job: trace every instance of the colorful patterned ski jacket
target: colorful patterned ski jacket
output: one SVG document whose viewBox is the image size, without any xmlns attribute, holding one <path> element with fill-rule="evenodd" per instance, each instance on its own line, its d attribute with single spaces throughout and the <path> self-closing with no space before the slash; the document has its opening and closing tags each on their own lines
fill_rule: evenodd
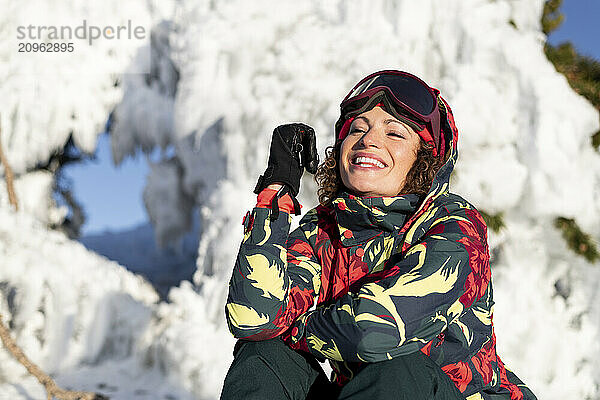
<svg viewBox="0 0 600 400">
<path fill-rule="evenodd" d="M 319 206 L 307 212 L 296 229 L 289 234 L 292 204 L 289 194 L 279 200 L 280 212 L 278 219 L 271 220 L 270 204 L 275 192 L 266 189 L 259 195 L 258 204 L 244 219 L 245 232 L 230 282 L 226 313 L 229 329 L 235 337 L 247 340 L 264 340 L 280 335 L 291 347 L 308 352 L 318 358 L 330 360 L 337 384 L 344 384 L 366 363 L 381 361 L 420 350 L 431 357 L 453 381 L 467 399 L 536 399 L 527 387 L 504 366 L 497 354 L 492 318 L 493 300 L 486 225 L 478 211 L 464 199 L 448 192 L 449 178 L 457 159 L 457 132 L 451 112 L 444 102 L 448 111 L 445 129 L 447 161 L 435 177 L 428 195 L 421 199 L 414 195 L 361 198 L 342 192 L 329 207 Z"/>
</svg>

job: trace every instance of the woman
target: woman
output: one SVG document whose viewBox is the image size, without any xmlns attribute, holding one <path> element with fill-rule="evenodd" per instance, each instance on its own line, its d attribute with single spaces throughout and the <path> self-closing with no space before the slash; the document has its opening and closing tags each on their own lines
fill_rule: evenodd
<svg viewBox="0 0 600 400">
<path fill-rule="evenodd" d="M 339 399 L 536 399 L 533 395 L 496 355 L 492 313 L 493 305 L 486 226 L 478 210 L 461 197 L 448 192 L 449 178 L 456 161 L 458 134 L 450 108 L 438 92 L 413 75 L 399 71 L 379 71 L 361 80 L 341 103 L 341 115 L 335 127 L 336 141 L 318 171 L 313 129 L 300 123 L 281 126 L 274 130 L 267 169 L 257 184 L 258 204 L 244 219 L 245 232 L 231 279 L 226 313 L 229 329 L 239 340 L 234 351 L 235 358 L 226 378 L 221 398 L 302 399 L 308 398 Z M 288 234 L 292 212 L 298 214 L 300 206 L 295 199 L 304 167 L 317 175 L 320 205 L 306 213 L 297 229 Z M 328 359 L 333 367 L 333 384 L 328 381 L 316 361 Z"/>
</svg>

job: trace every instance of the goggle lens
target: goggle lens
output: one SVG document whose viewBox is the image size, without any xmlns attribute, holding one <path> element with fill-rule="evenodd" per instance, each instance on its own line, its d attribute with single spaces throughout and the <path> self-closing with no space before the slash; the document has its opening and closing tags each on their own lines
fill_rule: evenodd
<svg viewBox="0 0 600 400">
<path fill-rule="evenodd" d="M 403 103 L 417 113 L 423 116 L 427 116 L 433 112 L 436 104 L 436 100 L 433 94 L 425 84 L 411 76 L 395 74 L 384 73 L 368 78 L 351 91 L 344 101 L 359 96 L 371 89 L 379 87 L 387 88 L 396 98 L 396 100 Z"/>
</svg>

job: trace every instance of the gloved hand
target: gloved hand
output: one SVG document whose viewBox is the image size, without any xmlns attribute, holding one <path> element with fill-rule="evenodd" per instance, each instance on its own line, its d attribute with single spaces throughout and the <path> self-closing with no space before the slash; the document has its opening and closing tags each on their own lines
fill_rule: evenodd
<svg viewBox="0 0 600 400">
<path fill-rule="evenodd" d="M 267 169 L 260 177 L 255 188 L 254 192 L 258 194 L 266 187 L 273 183 L 280 183 L 286 185 L 292 192 L 295 197 L 299 193 L 300 181 L 304 168 L 309 172 L 314 174 L 317 170 L 318 162 L 315 133 L 313 129 L 309 126 L 301 123 L 292 123 L 279 126 L 274 130 L 270 147 L 270 152 Z"/>
</svg>

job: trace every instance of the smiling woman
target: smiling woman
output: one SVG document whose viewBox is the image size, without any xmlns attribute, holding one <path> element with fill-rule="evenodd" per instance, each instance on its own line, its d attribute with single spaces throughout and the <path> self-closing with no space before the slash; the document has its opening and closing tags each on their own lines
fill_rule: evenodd
<svg viewBox="0 0 600 400">
<path fill-rule="evenodd" d="M 401 192 L 407 176 L 415 161 L 420 142 L 419 137 L 411 128 L 395 118 L 378 106 L 353 119 L 348 135 L 341 145 L 340 167 L 342 183 L 350 190 L 362 196 L 394 196 Z"/>
<path fill-rule="evenodd" d="M 226 316 L 231 333 L 240 339 L 234 349 L 234 360 L 223 385 L 222 399 L 421 399 L 515 400 L 536 398 L 502 362 L 497 354 L 492 314 L 493 300 L 486 225 L 477 209 L 463 198 L 449 192 L 449 179 L 457 158 L 458 134 L 450 108 L 439 92 L 411 74 L 399 71 L 380 71 L 361 80 L 342 101 L 340 118 L 336 124 L 335 145 L 327 149 L 325 161 L 316 169 L 315 131 L 303 124 L 282 125 L 273 132 L 268 167 L 254 190 L 258 195 L 257 205 L 244 219 L 245 232 L 230 282 Z M 307 212 L 296 230 L 289 232 L 291 212 L 300 212 L 296 197 L 304 167 L 316 174 L 321 205 Z M 324 374 L 317 362 L 328 359 L 333 369 L 332 382 Z"/>
<path fill-rule="evenodd" d="M 405 141 L 416 145 L 411 149 L 414 153 L 414 160 L 409 152 L 404 155 L 412 160 L 407 171 L 404 164 L 404 174 L 399 181 L 389 181 L 392 186 L 387 196 L 402 193 L 414 193 L 420 195 L 426 195 L 436 173 L 443 164 L 443 158 L 434 156 L 432 150 L 433 146 L 425 141 L 420 139 L 416 132 L 409 126 L 394 118 L 379 106 L 374 108 L 347 127 L 352 136 L 356 136 L 362 131 L 365 135 L 369 126 L 368 113 L 373 113 L 373 117 L 383 119 L 383 123 L 389 131 L 382 134 L 394 138 L 385 142 L 392 144 L 396 142 Z M 338 139 L 335 145 L 327 148 L 325 161 L 321 165 L 316 173 L 315 178 L 319 184 L 319 200 L 321 204 L 328 205 L 335 197 L 342 185 L 353 185 L 349 182 L 351 162 L 347 162 L 344 168 L 344 156 L 340 157 L 342 143 L 346 143 L 345 149 L 350 149 L 349 141 Z M 364 178 L 362 184 L 373 187 L 368 178 Z M 354 144 L 359 148 L 365 146 L 365 141 Z M 400 145 L 394 146 L 389 147 L 402 151 Z M 381 152 L 376 143 L 374 147 L 376 152 Z M 344 179 L 340 174 L 340 170 L 349 172 L 344 173 Z M 338 170 L 338 159 L 342 164 Z M 355 188 L 356 192 L 361 192 L 360 188 Z M 344 130 L 340 134 L 345 135 Z M 365 191 L 365 195 L 369 192 Z"/>
</svg>

